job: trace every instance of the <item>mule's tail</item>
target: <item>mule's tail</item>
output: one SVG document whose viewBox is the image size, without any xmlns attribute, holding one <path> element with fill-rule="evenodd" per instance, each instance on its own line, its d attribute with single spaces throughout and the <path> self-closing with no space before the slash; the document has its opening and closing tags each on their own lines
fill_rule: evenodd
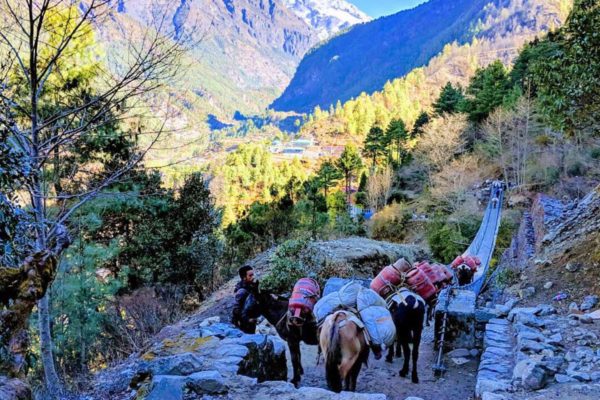
<svg viewBox="0 0 600 400">
<path fill-rule="evenodd" d="M 327 348 L 327 354 L 325 355 L 326 365 L 326 378 L 329 388 L 333 391 L 339 393 L 342 389 L 342 381 L 339 369 L 342 359 L 342 355 L 338 323 L 335 319 L 331 328 L 329 344 Z"/>
</svg>

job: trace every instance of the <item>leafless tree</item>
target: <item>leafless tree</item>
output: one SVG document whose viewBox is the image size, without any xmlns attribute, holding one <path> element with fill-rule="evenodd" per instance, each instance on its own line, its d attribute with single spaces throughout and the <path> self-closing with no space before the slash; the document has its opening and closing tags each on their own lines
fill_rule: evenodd
<svg viewBox="0 0 600 400">
<path fill-rule="evenodd" d="M 388 165 L 386 168 L 372 174 L 367 181 L 367 199 L 370 207 L 374 210 L 379 210 L 385 207 L 389 198 L 390 198 L 393 180 L 393 170 Z"/>
<path fill-rule="evenodd" d="M 513 110 L 507 110 L 500 108 L 494 111 L 483 124 L 483 131 L 488 141 L 498 148 L 500 160 L 505 178 L 514 183 L 519 187 L 523 187 L 528 185 L 526 169 L 532 156 L 532 137 L 531 132 L 538 129 L 533 117 L 531 101 L 528 97 L 522 97 L 515 106 Z"/>
<path fill-rule="evenodd" d="M 463 135 L 468 126 L 467 117 L 463 114 L 455 114 L 453 115 L 445 115 L 434 119 L 427 124 L 416 148 L 417 157 L 423 161 L 428 168 L 430 180 L 434 172 L 442 170 L 447 165 L 461 152 L 464 150 L 465 142 Z"/>
<path fill-rule="evenodd" d="M 144 29 L 133 29 L 123 48 L 114 54 L 116 68 L 100 67 L 95 73 L 95 92 L 82 98 L 58 98 L 50 109 L 43 98 L 54 78 L 66 72 L 61 69 L 72 54 L 73 48 L 86 32 L 109 23 L 118 24 L 119 18 L 114 13 L 112 0 L 0 0 L 0 53 L 3 57 L 0 73 L 0 128 L 6 131 L 11 145 L 30 161 L 31 173 L 23 186 L 14 189 L 24 194 L 22 201 L 31 211 L 33 219 L 34 252 L 47 251 L 55 246 L 73 214 L 86 203 L 120 180 L 137 165 L 165 129 L 167 114 L 164 110 L 154 110 L 152 117 L 147 104 L 157 103 L 151 100 L 165 81 L 174 78 L 179 71 L 178 61 L 186 37 L 171 31 L 172 25 L 164 13 L 156 12 L 151 15 L 163 15 L 148 23 Z M 148 135 L 147 146 L 134 153 L 127 162 L 111 170 L 104 170 L 82 187 L 71 187 L 67 191 L 52 183 L 48 173 L 74 146 L 95 135 L 101 135 L 104 127 L 127 124 L 133 121 L 141 121 L 137 135 Z M 48 308 L 49 302 L 47 294 L 38 302 L 42 359 L 44 367 L 46 387 L 50 398 L 60 398 L 61 384 L 54 366 Z M 79 174 L 93 173 L 92 170 L 78 170 Z M 60 251 L 54 254 L 57 258 L 64 248 L 58 247 Z M 53 23 L 59 17 L 60 23 Z"/>
<path fill-rule="evenodd" d="M 473 185 L 483 179 L 482 172 L 480 165 L 480 161 L 475 155 L 465 155 L 452 161 L 440 171 L 433 175 L 430 190 L 432 198 L 441 204 L 445 204 L 450 212 L 455 212 L 461 209 L 466 201 L 473 198 L 469 195 Z"/>
</svg>

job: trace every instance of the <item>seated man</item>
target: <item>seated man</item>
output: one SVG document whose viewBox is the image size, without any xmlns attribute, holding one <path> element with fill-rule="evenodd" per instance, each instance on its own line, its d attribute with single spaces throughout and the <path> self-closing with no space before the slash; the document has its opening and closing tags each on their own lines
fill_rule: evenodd
<svg viewBox="0 0 600 400">
<path fill-rule="evenodd" d="M 238 270 L 240 278 L 240 282 L 237 283 L 235 289 L 235 302 L 232 313 L 232 323 L 245 333 L 254 334 L 256 330 L 256 319 L 249 316 L 247 307 L 245 307 L 246 301 L 250 295 L 257 296 L 258 292 L 258 283 L 255 279 L 255 274 L 252 267 L 245 265 Z"/>
</svg>

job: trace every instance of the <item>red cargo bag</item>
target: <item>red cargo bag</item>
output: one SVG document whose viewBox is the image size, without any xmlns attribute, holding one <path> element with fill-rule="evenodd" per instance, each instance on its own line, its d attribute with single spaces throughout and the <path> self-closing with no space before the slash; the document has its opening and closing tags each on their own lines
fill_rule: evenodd
<svg viewBox="0 0 600 400">
<path fill-rule="evenodd" d="M 289 302 L 288 308 L 294 318 L 302 318 L 301 315 L 310 315 L 312 312 L 314 307 L 320 296 L 320 288 L 317 282 L 311 278 L 300 278 L 294 286 Z"/>
<path fill-rule="evenodd" d="M 408 272 L 406 279 L 407 282 L 410 287 L 410 289 L 418 294 L 426 301 L 428 301 L 437 294 L 437 290 L 433 283 L 429 279 L 425 273 L 419 268 L 415 268 Z"/>
<path fill-rule="evenodd" d="M 399 271 L 392 265 L 388 265 L 372 280 L 370 284 L 370 288 L 384 298 L 388 296 L 387 295 L 396 290 L 396 287 L 402 284 L 404 280 L 403 278 L 403 274 Z"/>
</svg>

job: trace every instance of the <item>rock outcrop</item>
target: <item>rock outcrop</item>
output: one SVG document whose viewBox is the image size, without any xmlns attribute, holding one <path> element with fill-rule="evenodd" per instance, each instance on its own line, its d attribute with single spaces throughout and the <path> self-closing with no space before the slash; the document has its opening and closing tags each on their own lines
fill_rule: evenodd
<svg viewBox="0 0 600 400">
<path fill-rule="evenodd" d="M 265 335 L 247 335 L 228 324 L 218 323 L 214 320 L 202 323 L 192 318 L 173 326 L 166 327 L 160 332 L 155 341 L 145 352 L 131 356 L 126 362 L 113 369 L 102 372 L 98 375 L 92 395 L 93 399 L 130 399 L 133 391 L 136 396 L 146 395 L 150 398 L 162 399 L 165 393 L 182 393 L 178 398 L 175 394 L 170 395 L 169 399 L 183 398 L 183 394 L 188 391 L 198 394 L 216 394 L 227 393 L 238 378 L 238 374 L 253 378 L 258 382 L 287 379 L 287 368 L 284 342 L 277 337 Z"/>
<path fill-rule="evenodd" d="M 312 242 L 301 252 L 301 257 L 305 265 L 309 265 L 312 270 L 322 276 L 327 277 L 331 276 L 346 277 L 372 278 L 380 271 L 383 266 L 388 265 L 403 257 L 412 262 L 428 258 L 428 254 L 421 247 L 410 245 L 404 245 L 361 238 L 346 238 L 341 240 Z"/>
<path fill-rule="evenodd" d="M 584 243 L 597 242 L 600 237 L 600 186 L 599 186 L 578 203 L 573 203 L 567 208 L 563 212 L 560 219 L 551 221 L 547 226 L 547 231 L 542 240 L 542 244 L 546 247 L 550 247 L 547 252 L 554 257 L 562 255 L 571 250 L 576 249 Z"/>
<path fill-rule="evenodd" d="M 31 391 L 27 385 L 21 381 L 16 379 L 11 379 L 1 376 L 0 377 L 0 399 L 5 400 L 31 400 Z"/>
</svg>

